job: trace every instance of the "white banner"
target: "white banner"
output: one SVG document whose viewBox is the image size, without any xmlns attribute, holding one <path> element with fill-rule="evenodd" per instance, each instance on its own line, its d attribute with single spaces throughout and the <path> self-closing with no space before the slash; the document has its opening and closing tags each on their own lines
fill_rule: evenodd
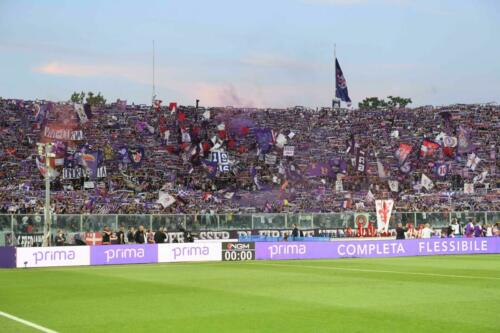
<svg viewBox="0 0 500 333">
<path fill-rule="evenodd" d="M 218 164 L 219 171 L 223 172 L 227 172 L 230 171 L 230 165 L 229 158 L 227 153 L 223 151 L 216 150 L 211 152 L 211 161 L 213 162 L 217 162 Z"/>
<path fill-rule="evenodd" d="M 336 180 L 335 185 L 335 191 L 338 192 L 342 192 L 343 190 L 343 185 L 342 180 Z"/>
<path fill-rule="evenodd" d="M 210 242 L 208 243 L 198 242 L 196 243 L 182 243 L 160 244 L 158 246 L 158 262 L 178 262 L 201 261 L 222 261 L 222 246 L 220 242 Z"/>
<path fill-rule="evenodd" d="M 394 200 L 376 200 L 375 202 L 376 206 L 377 226 L 377 230 L 381 232 L 387 232 L 388 230 L 390 218 L 391 216 L 394 203 Z"/>
<path fill-rule="evenodd" d="M 295 147 L 293 146 L 284 146 L 283 152 L 283 156 L 288 156 L 293 157 L 294 155 L 294 151 Z"/>
<path fill-rule="evenodd" d="M 270 165 L 275 165 L 277 160 L 277 156 L 274 154 L 266 154 L 265 157 L 265 164 Z"/>
<path fill-rule="evenodd" d="M 90 247 L 86 246 L 66 246 L 62 247 L 44 247 L 22 248 L 16 248 L 16 265 L 18 268 L 27 267 L 44 267 L 67 266 L 73 266 L 90 265 Z"/>
<path fill-rule="evenodd" d="M 464 183 L 464 193 L 467 194 L 473 194 L 474 192 L 474 184 L 472 183 Z"/>
</svg>

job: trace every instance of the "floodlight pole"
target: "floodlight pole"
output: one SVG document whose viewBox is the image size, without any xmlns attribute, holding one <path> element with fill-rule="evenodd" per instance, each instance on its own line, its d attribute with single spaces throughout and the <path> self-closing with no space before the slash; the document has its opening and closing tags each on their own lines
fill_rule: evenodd
<svg viewBox="0 0 500 333">
<path fill-rule="evenodd" d="M 50 176 L 49 172 L 50 168 L 50 158 L 56 156 L 51 152 L 52 148 L 52 144 L 48 142 L 45 146 L 45 195 L 44 218 L 44 233 L 43 246 L 51 246 L 51 237 L 50 237 L 52 217 L 51 216 L 50 193 Z"/>
<path fill-rule="evenodd" d="M 156 99 L 155 74 L 155 42 L 154 39 L 152 44 L 153 46 L 152 65 L 152 101 L 152 105 L 154 105 Z"/>
</svg>

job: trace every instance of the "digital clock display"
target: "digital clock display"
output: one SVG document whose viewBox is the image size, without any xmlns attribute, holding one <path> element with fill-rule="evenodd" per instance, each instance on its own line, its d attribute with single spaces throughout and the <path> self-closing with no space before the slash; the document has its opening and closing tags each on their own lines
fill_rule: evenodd
<svg viewBox="0 0 500 333">
<path fill-rule="evenodd" d="M 241 242 L 243 243 L 235 242 L 223 242 L 222 245 L 222 257 L 223 261 L 240 261 L 255 260 L 255 243 L 247 242 Z"/>
</svg>

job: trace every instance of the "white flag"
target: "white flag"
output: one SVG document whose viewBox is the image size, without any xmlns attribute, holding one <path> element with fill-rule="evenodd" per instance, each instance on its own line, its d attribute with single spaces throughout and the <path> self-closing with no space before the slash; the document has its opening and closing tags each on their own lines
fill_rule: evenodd
<svg viewBox="0 0 500 333">
<path fill-rule="evenodd" d="M 391 215 L 394 203 L 394 200 L 376 200 L 375 202 L 376 206 L 377 226 L 377 230 L 380 232 L 387 232 L 388 230 Z"/>
<path fill-rule="evenodd" d="M 79 118 L 81 123 L 83 124 L 87 122 L 88 120 L 86 113 L 84 111 L 84 106 L 81 104 L 74 103 L 74 108 Z"/>
<path fill-rule="evenodd" d="M 482 173 L 478 175 L 473 178 L 473 183 L 483 183 L 485 180 L 488 173 L 488 171 L 483 171 Z"/>
<path fill-rule="evenodd" d="M 185 131 L 182 131 L 182 142 L 185 143 L 189 143 L 191 142 L 191 138 L 189 132 Z"/>
<path fill-rule="evenodd" d="M 422 172 L 421 185 L 421 186 L 427 189 L 427 190 L 431 190 L 434 186 L 434 185 L 431 179 L 424 174 Z"/>
<path fill-rule="evenodd" d="M 375 198 L 372 192 L 370 191 L 372 190 L 368 190 L 366 197 L 366 201 L 370 203 L 374 201 L 375 199 Z"/>
<path fill-rule="evenodd" d="M 387 177 L 384 167 L 380 160 L 377 157 L 377 169 L 379 178 L 384 179 Z"/>
<path fill-rule="evenodd" d="M 342 180 L 337 180 L 335 184 L 335 191 L 338 192 L 342 192 L 343 190 L 343 185 Z"/>
<path fill-rule="evenodd" d="M 399 182 L 396 180 L 389 180 L 388 183 L 391 191 L 394 192 L 398 192 Z"/>
<path fill-rule="evenodd" d="M 172 205 L 176 200 L 176 199 L 167 192 L 163 191 L 160 191 L 159 194 L 159 198 L 156 202 L 160 204 L 164 207 L 162 208 L 166 208 Z"/>
<path fill-rule="evenodd" d="M 282 148 L 286 145 L 287 141 L 286 137 L 281 133 L 277 136 L 276 141 L 276 146 L 281 149 Z"/>
<path fill-rule="evenodd" d="M 464 193 L 467 194 L 473 194 L 474 192 L 474 184 L 472 183 L 464 183 Z"/>
<path fill-rule="evenodd" d="M 480 158 L 474 153 L 470 154 L 469 155 L 467 161 L 467 167 L 474 171 L 480 161 Z"/>
</svg>

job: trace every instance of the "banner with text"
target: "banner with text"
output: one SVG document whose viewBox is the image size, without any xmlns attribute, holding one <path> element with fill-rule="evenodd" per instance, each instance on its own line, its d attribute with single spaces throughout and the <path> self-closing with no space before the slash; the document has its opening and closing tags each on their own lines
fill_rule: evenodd
<svg viewBox="0 0 500 333">
<path fill-rule="evenodd" d="M 385 240 L 349 241 L 327 242 L 266 242 L 256 243 L 256 260 L 263 260 L 311 259 L 331 259 L 351 257 L 387 257 L 410 256 L 433 255 L 472 254 L 500 253 L 500 238 L 476 238 L 472 239 L 456 238 L 446 238 L 448 239 Z"/>
</svg>

